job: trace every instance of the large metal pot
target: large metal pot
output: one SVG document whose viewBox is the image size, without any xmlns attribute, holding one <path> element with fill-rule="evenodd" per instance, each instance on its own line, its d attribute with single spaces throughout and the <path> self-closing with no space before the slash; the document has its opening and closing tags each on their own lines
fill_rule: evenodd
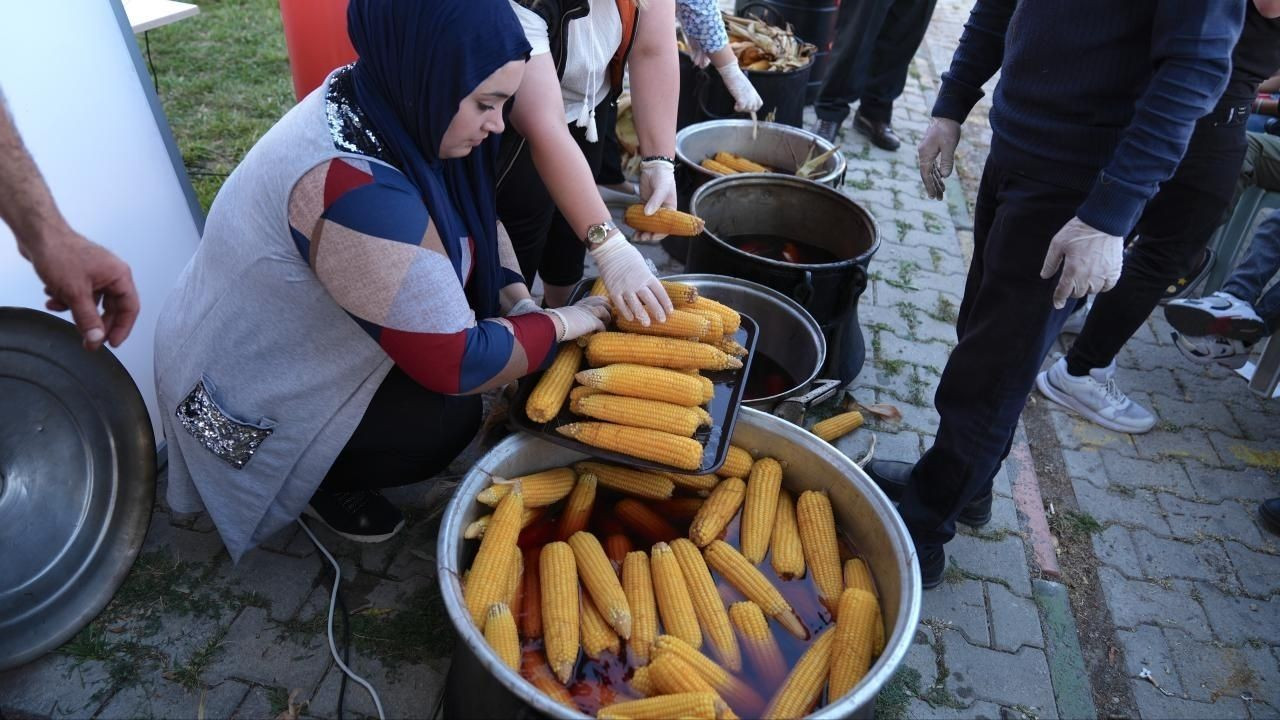
<svg viewBox="0 0 1280 720">
<path fill-rule="evenodd" d="M 679 170 L 687 172 L 692 185 L 684 189 L 692 190 L 717 176 L 700 165 L 701 161 L 717 152 L 724 151 L 744 156 L 756 162 L 786 173 L 794 173 L 805 160 L 811 149 L 815 157 L 834 148 L 833 144 L 806 130 L 788 125 L 761 121 L 756 124 L 749 120 L 726 119 L 701 122 L 682 129 L 676 134 L 676 152 Z M 846 161 L 842 153 L 836 151 L 824 162 L 820 172 L 813 177 L 814 181 L 834 187 L 842 185 L 846 169 Z"/>
<path fill-rule="evenodd" d="M 821 709 L 822 716 L 872 718 L 875 696 L 903 662 L 918 624 L 921 601 L 921 581 L 913 546 L 904 525 L 887 498 L 850 458 L 801 428 L 757 410 L 742 408 L 732 442 L 757 454 L 775 457 L 787 467 L 784 484 L 792 493 L 812 489 L 827 489 L 840 527 L 867 560 L 878 587 L 887 633 L 885 650 L 855 691 Z M 587 717 L 557 704 L 503 664 L 471 622 L 463 597 L 459 578 L 474 556 L 476 544 L 462 541 L 463 528 L 488 510 L 474 499 L 489 482 L 489 474 L 511 477 L 538 469 L 575 462 L 585 456 L 527 434 L 516 434 L 506 439 L 483 457 L 462 481 L 445 512 L 438 537 L 437 568 L 444 603 L 458 635 L 445 698 L 445 716 L 463 718 Z"/>
</svg>

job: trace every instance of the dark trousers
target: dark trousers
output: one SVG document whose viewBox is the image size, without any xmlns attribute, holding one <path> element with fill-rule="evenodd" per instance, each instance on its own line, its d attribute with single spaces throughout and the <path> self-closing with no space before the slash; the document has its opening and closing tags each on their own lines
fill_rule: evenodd
<svg viewBox="0 0 1280 720">
<path fill-rule="evenodd" d="M 327 491 L 354 491 L 399 486 L 427 480 L 445 469 L 469 444 L 481 426 L 483 403 L 479 395 L 453 396 L 429 391 L 394 365 L 374 395 L 359 425 L 319 486 Z"/>
<path fill-rule="evenodd" d="M 1041 279 L 1039 274 L 1051 238 L 1074 214 L 1086 195 L 1081 190 L 1062 187 L 1005 170 L 993 154 L 988 160 L 981 181 L 974 217 L 974 253 L 956 323 L 958 342 L 943 371 L 934 401 L 941 420 L 935 441 L 913 468 L 899 510 L 918 547 L 937 546 L 949 541 L 955 534 L 955 519 L 964 505 L 987 490 L 1009 450 L 1016 425 L 1044 356 L 1073 306 L 1054 310 L 1051 297 L 1058 278 Z"/>
<path fill-rule="evenodd" d="M 1108 366 L 1125 343 L 1154 310 L 1169 285 L 1190 272 L 1230 204 L 1247 147 L 1244 118 L 1230 125 L 1219 125 L 1211 118 L 1198 122 L 1185 155 L 1173 177 L 1163 185 L 1146 208 L 1132 235 L 1119 281 L 1112 290 L 1098 295 L 1080 334 L 1067 353 L 1068 372 L 1079 377 L 1090 370 Z"/>
<path fill-rule="evenodd" d="M 815 112 L 820 119 L 843 123 L 854 101 L 860 101 L 859 114 L 872 121 L 887 123 L 891 120 L 893 102 L 903 93 L 910 63 L 925 34 L 937 0 L 845 0 L 838 11 L 836 34 L 826 76 L 815 104 Z"/>
<path fill-rule="evenodd" d="M 563 286 L 573 285 L 582 279 L 586 247 L 555 205 L 533 162 L 531 149 L 526 145 L 498 189 L 497 200 L 498 216 L 509 234 L 526 284 L 532 287 L 536 275 L 541 275 L 544 283 Z M 585 140 L 585 129 L 571 123 L 569 130 L 587 160 L 594 178 L 599 176 L 604 150 L 603 142 L 590 143 Z M 615 123 L 616 104 L 610 98 L 596 107 L 597 128 L 601 131 Z"/>
</svg>

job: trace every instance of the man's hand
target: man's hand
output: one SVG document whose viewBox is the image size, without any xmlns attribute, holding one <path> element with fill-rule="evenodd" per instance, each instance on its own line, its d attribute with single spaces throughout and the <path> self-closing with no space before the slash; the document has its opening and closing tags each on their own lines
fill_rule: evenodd
<svg viewBox="0 0 1280 720">
<path fill-rule="evenodd" d="M 1123 252 L 1123 241 L 1121 237 L 1109 235 L 1093 228 L 1077 218 L 1073 218 L 1056 233 L 1049 246 L 1041 272 L 1041 278 L 1051 278 L 1061 264 L 1062 273 L 1053 295 L 1054 306 L 1059 309 L 1064 307 L 1068 297 L 1077 298 L 1093 293 L 1105 292 L 1115 286 L 1121 273 Z"/>
<path fill-rule="evenodd" d="M 934 117 L 928 127 L 924 136 L 918 146 L 918 155 L 920 175 L 928 196 L 932 199 L 942 199 L 944 192 L 944 180 L 951 175 L 954 167 L 954 158 L 961 132 L 960 123 L 946 118 Z"/>
<path fill-rule="evenodd" d="M 128 265 L 105 248 L 89 241 L 68 227 L 47 236 L 34 246 L 20 246 L 21 253 L 31 261 L 49 296 L 45 307 L 56 312 L 70 310 L 77 328 L 83 336 L 85 349 L 96 350 L 105 340 L 116 348 L 128 337 L 140 311 L 139 297 Z M 98 314 L 98 302 L 102 304 L 102 315 Z"/>
</svg>

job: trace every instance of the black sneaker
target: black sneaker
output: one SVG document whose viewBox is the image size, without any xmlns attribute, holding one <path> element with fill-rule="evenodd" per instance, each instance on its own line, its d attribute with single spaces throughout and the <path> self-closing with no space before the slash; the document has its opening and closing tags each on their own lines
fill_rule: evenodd
<svg viewBox="0 0 1280 720">
<path fill-rule="evenodd" d="M 332 492 L 317 488 L 303 514 L 318 520 L 336 534 L 352 541 L 364 543 L 377 543 L 389 539 L 402 529 L 405 523 L 402 513 L 378 491 Z"/>
<path fill-rule="evenodd" d="M 913 467 L 912 463 L 889 460 L 873 460 L 863 469 L 892 502 L 898 503 Z M 961 511 L 957 518 L 958 521 L 975 528 L 990 522 L 993 495 L 989 489 L 984 495 L 973 499 Z"/>
<path fill-rule="evenodd" d="M 1264 527 L 1273 534 L 1280 535 L 1280 497 L 1267 499 L 1259 505 L 1258 513 Z"/>
<path fill-rule="evenodd" d="M 946 562 L 944 547 L 939 545 L 917 548 L 918 559 L 921 573 L 923 589 L 927 590 L 935 588 L 942 583 Z"/>
</svg>

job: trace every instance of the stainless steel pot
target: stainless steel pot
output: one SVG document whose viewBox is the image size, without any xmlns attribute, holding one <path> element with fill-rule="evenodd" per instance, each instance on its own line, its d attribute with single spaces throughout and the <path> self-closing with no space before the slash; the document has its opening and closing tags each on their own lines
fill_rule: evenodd
<svg viewBox="0 0 1280 720">
<path fill-rule="evenodd" d="M 819 710 L 823 717 L 872 718 L 875 697 L 903 661 L 916 631 L 921 605 L 921 582 L 913 545 L 905 527 L 888 499 L 851 459 L 803 429 L 758 410 L 742 408 L 732 441 L 758 455 L 774 456 L 787 467 L 784 484 L 792 493 L 812 489 L 827 489 L 839 527 L 865 557 L 878 586 L 887 632 L 885 649 L 863 681 L 852 692 Z M 463 528 L 488 510 L 474 498 L 489 482 L 489 474 L 510 477 L 548 467 L 573 463 L 585 456 L 526 434 L 517 434 L 507 438 L 483 457 L 462 481 L 445 512 L 438 537 L 437 570 L 444 602 L 458 635 L 445 701 L 445 717 L 529 717 L 584 718 L 551 700 L 503 664 L 471 622 L 463 597 L 459 577 L 474 555 L 477 543 L 462 541 Z"/>
<path fill-rule="evenodd" d="M 690 172 L 696 179 L 695 186 L 718 176 L 699 166 L 702 160 L 720 151 L 742 155 L 756 162 L 787 173 L 794 173 L 805 160 L 812 147 L 814 157 L 834 148 L 833 144 L 804 129 L 777 123 L 759 122 L 753 139 L 753 122 L 749 120 L 714 120 L 691 125 L 679 131 L 676 136 L 676 153 L 682 167 Z M 846 169 L 846 161 L 842 153 L 836 152 L 824 162 L 820 172 L 811 179 L 836 188 L 842 184 Z"/>
</svg>

